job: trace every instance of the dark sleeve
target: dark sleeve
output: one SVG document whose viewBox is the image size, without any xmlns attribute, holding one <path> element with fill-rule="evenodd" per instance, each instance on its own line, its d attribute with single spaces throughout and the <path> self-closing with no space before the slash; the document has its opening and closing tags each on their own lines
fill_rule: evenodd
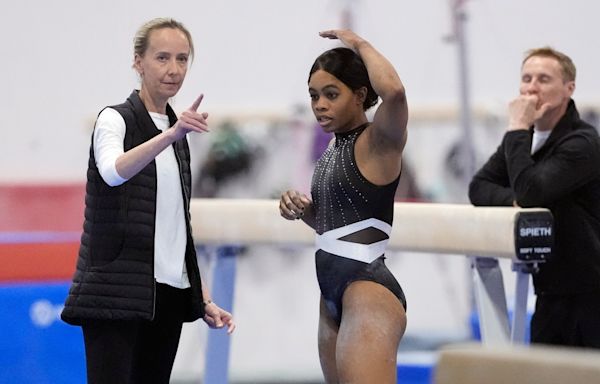
<svg viewBox="0 0 600 384">
<path fill-rule="evenodd" d="M 507 172 L 503 143 L 475 175 L 469 185 L 469 199 L 472 204 L 478 206 L 513 206 L 514 196 L 511 189 Z"/>
<path fill-rule="evenodd" d="M 507 132 L 504 142 L 506 165 L 510 180 L 518 205 L 522 207 L 545 207 L 562 198 L 597 176 L 600 168 L 600 148 L 596 137 L 585 133 L 574 133 L 567 136 L 549 150 L 553 151 L 540 160 L 534 162 L 529 152 L 528 136 L 522 134 L 526 132 Z"/>
</svg>

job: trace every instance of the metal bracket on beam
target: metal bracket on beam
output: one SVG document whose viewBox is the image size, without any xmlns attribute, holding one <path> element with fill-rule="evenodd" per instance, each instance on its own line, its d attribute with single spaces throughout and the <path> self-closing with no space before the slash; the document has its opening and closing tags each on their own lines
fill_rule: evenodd
<svg viewBox="0 0 600 384">
<path fill-rule="evenodd" d="M 507 344 L 509 341 L 509 331 L 508 314 L 502 272 L 497 259 L 491 258 L 471 257 L 471 264 L 473 275 L 474 291 L 481 333 L 481 339 L 484 344 L 489 345 Z"/>
</svg>

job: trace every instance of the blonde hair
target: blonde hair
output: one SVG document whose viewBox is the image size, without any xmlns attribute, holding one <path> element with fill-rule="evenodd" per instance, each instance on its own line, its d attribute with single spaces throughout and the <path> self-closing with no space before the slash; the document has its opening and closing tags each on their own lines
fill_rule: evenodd
<svg viewBox="0 0 600 384">
<path fill-rule="evenodd" d="M 149 44 L 149 38 L 152 31 L 165 28 L 178 29 L 186 36 L 190 47 L 190 54 L 193 58 L 194 52 L 194 48 L 191 34 L 183 24 L 171 18 L 156 18 L 147 22 L 140 27 L 136 33 L 134 39 L 134 55 L 144 56 Z"/>
<path fill-rule="evenodd" d="M 558 61 L 559 65 L 561 66 L 563 78 L 563 82 L 575 81 L 576 75 L 576 68 L 573 62 L 570 57 L 561 52 L 554 49 L 548 46 L 536 48 L 530 50 L 526 52 L 522 65 L 529 59 L 532 57 L 537 56 L 553 58 Z"/>
</svg>

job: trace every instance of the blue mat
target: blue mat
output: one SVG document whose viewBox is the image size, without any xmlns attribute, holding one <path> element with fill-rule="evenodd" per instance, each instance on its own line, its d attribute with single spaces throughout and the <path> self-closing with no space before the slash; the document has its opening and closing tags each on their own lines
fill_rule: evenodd
<svg viewBox="0 0 600 384">
<path fill-rule="evenodd" d="M 47 282 L 49 283 L 13 284 L 0 284 L 0 329 L 2 333 L 0 340 L 0 383 L 5 384 L 78 384 L 85 383 L 85 355 L 81 328 L 70 326 L 60 320 L 60 314 L 69 286 L 68 282 Z"/>
</svg>

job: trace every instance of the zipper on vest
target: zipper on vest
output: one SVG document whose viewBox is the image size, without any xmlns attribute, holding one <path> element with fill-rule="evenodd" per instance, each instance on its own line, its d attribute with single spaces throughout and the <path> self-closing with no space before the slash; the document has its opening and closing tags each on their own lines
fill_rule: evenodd
<svg viewBox="0 0 600 384">
<path fill-rule="evenodd" d="M 155 317 L 156 307 L 157 288 L 156 280 L 157 279 L 153 278 L 153 303 L 151 320 L 149 321 L 153 321 Z"/>
<path fill-rule="evenodd" d="M 186 244 L 186 249 L 184 259 L 185 266 L 188 266 L 188 259 L 191 258 L 188 247 L 196 248 L 193 240 L 190 214 L 190 204 L 189 204 L 191 197 L 189 197 L 186 191 L 186 184 L 184 178 L 183 163 L 180 156 L 175 142 L 173 146 L 176 159 L 178 164 L 181 188 L 183 197 L 184 209 L 184 213 L 187 233 L 186 236 L 188 244 Z M 199 298 L 201 303 L 204 301 L 202 291 L 202 280 L 199 269 L 198 263 L 196 258 L 196 268 L 193 269 L 187 268 L 188 277 L 192 291 L 192 296 L 195 295 L 194 289 L 199 289 Z M 196 287 L 192 282 L 196 279 Z M 189 176 L 191 177 L 191 167 Z M 188 156 L 190 156 L 189 151 L 187 152 Z M 194 264 L 193 263 L 190 259 L 190 264 Z M 192 302 L 192 308 L 195 306 Z M 191 192 L 191 184 L 190 186 L 190 194 Z"/>
<path fill-rule="evenodd" d="M 184 213 L 186 221 L 186 227 L 188 227 L 189 222 L 188 224 L 189 219 L 188 218 L 189 208 L 188 204 L 189 198 L 187 195 L 185 186 L 185 182 L 183 172 L 182 161 L 180 158 L 177 148 L 174 145 L 174 152 L 178 165 L 179 172 L 179 176 L 183 198 L 184 208 L 185 212 Z M 190 171 L 191 173 L 191 168 Z"/>
</svg>

